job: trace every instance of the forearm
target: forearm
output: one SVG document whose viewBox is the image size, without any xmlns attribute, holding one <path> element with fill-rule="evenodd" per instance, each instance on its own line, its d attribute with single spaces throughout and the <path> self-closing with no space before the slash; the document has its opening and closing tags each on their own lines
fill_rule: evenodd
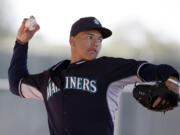
<svg viewBox="0 0 180 135">
<path fill-rule="evenodd" d="M 19 94 L 18 89 L 18 85 L 21 78 L 28 75 L 29 73 L 28 74 L 27 63 L 27 57 L 28 47 L 28 43 L 27 43 L 23 45 L 19 44 L 16 40 L 16 44 L 15 45 L 13 54 L 10 65 L 8 72 L 8 76 L 10 88 L 11 92 L 12 92 L 17 95 Z"/>
<path fill-rule="evenodd" d="M 174 68 L 170 66 L 165 64 L 157 65 L 150 64 L 146 64 L 143 66 L 142 67 L 139 72 L 139 75 L 143 80 L 148 81 L 156 81 L 160 80 L 165 81 L 171 76 L 173 76 L 179 79 L 179 74 Z"/>
</svg>

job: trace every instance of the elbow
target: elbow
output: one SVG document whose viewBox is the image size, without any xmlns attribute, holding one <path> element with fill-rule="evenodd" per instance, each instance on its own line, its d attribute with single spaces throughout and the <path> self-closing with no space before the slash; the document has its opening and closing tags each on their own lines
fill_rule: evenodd
<svg viewBox="0 0 180 135">
<path fill-rule="evenodd" d="M 20 79 L 17 79 L 16 75 L 13 75 L 11 68 L 10 69 L 9 67 L 8 74 L 9 88 L 10 92 L 14 94 L 19 96 L 18 86 L 19 80 Z"/>
<path fill-rule="evenodd" d="M 9 89 L 11 93 L 16 95 L 19 96 L 19 94 L 18 85 L 14 84 L 15 83 L 9 80 Z"/>
<path fill-rule="evenodd" d="M 10 92 L 15 95 L 19 96 L 19 94 L 18 89 L 11 87 L 10 88 Z"/>
</svg>

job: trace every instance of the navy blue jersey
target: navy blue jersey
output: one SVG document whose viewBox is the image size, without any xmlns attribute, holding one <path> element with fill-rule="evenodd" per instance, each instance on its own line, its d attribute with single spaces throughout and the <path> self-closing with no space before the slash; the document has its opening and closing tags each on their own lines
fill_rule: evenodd
<svg viewBox="0 0 180 135">
<path fill-rule="evenodd" d="M 20 45 L 16 42 L 13 56 L 9 70 L 9 82 L 11 91 L 15 94 L 25 98 L 29 98 L 40 99 L 44 101 L 48 114 L 48 120 L 50 132 L 50 135 L 113 135 L 115 115 L 118 107 L 119 96 L 125 86 L 136 82 L 158 80 L 166 80 L 170 76 L 178 76 L 178 73 L 175 69 L 168 65 L 155 65 L 142 61 L 137 61 L 132 59 L 128 59 L 108 57 L 102 57 L 89 61 L 82 60 L 72 64 L 71 65 L 70 60 L 63 60 L 51 68 L 41 73 L 33 75 L 29 75 L 27 68 L 27 55 L 28 45 Z"/>
</svg>

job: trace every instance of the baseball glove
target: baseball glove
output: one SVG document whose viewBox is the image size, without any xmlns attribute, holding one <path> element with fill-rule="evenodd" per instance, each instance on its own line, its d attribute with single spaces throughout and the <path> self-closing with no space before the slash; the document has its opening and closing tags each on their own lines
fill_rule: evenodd
<svg viewBox="0 0 180 135">
<path fill-rule="evenodd" d="M 152 111 L 163 112 L 165 112 L 169 110 L 172 110 L 173 108 L 178 106 L 179 98 L 179 94 L 176 93 L 172 91 L 167 88 L 164 82 L 155 82 L 153 83 L 145 83 L 135 84 L 135 86 L 133 90 L 133 97 L 142 105 L 148 109 Z M 155 107 L 153 107 L 153 104 L 154 102 L 158 97 L 162 97 L 161 98 L 166 100 L 166 104 L 161 104 L 161 103 Z"/>
</svg>

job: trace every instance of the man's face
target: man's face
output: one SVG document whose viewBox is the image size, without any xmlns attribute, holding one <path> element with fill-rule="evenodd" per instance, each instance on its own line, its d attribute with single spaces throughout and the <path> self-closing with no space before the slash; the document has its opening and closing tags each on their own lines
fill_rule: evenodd
<svg viewBox="0 0 180 135">
<path fill-rule="evenodd" d="M 92 60 L 96 58 L 101 48 L 102 38 L 103 40 L 101 33 L 97 30 L 86 30 L 88 31 L 83 31 L 78 33 L 76 36 L 72 37 L 70 37 L 70 42 L 72 50 L 72 57 L 76 57 L 75 58 L 80 60 L 82 59 L 87 60 Z"/>
</svg>

